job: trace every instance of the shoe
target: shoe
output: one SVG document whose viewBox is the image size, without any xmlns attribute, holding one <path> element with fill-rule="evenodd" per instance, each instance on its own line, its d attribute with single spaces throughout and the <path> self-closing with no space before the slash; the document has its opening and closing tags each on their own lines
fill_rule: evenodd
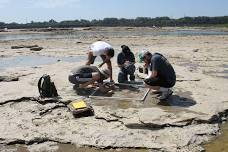
<svg viewBox="0 0 228 152">
<path fill-rule="evenodd" d="M 169 98 L 172 94 L 174 92 L 170 89 L 169 89 L 166 91 L 162 92 L 160 97 L 157 98 L 160 100 L 164 100 L 168 99 L 168 96 Z"/>
</svg>

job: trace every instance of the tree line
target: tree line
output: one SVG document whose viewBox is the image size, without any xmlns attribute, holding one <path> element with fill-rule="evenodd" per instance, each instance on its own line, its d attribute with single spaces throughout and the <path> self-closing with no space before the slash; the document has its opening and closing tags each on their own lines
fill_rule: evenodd
<svg viewBox="0 0 228 152">
<path fill-rule="evenodd" d="M 185 17 L 177 19 L 173 19 L 168 17 L 158 17 L 154 18 L 146 17 L 138 17 L 134 19 L 116 18 L 105 18 L 102 20 L 95 20 L 97 19 L 91 20 L 92 21 L 82 19 L 80 20 L 70 20 L 58 22 L 52 19 L 48 21 L 40 22 L 36 22 L 32 21 L 29 23 L 20 24 L 15 22 L 11 23 L 8 23 L 0 22 L 0 28 L 2 29 L 6 28 L 10 29 L 31 28 L 46 28 L 50 27 L 55 28 L 63 28 L 84 27 L 100 26 L 115 27 L 119 26 L 138 27 L 165 27 L 170 26 L 168 27 L 183 26 L 203 26 L 224 25 L 228 25 L 228 16 L 211 17 L 201 16 L 199 17 Z"/>
</svg>

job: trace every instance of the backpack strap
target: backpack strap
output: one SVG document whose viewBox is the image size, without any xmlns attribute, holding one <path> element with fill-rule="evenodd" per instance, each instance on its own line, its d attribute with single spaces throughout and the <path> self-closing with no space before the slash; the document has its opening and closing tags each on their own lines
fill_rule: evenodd
<svg viewBox="0 0 228 152">
<path fill-rule="evenodd" d="M 38 90 L 41 95 L 42 90 L 41 85 L 42 78 L 43 79 L 44 79 L 44 75 L 39 79 L 38 84 Z"/>
<path fill-rule="evenodd" d="M 45 97 L 46 95 L 43 94 L 46 93 L 44 89 L 41 87 L 43 87 L 43 83 L 46 83 L 44 81 L 46 80 L 44 79 L 50 75 L 45 74 L 39 79 L 38 84 L 38 90 L 40 94 L 41 97 Z M 42 82 L 42 80 L 43 80 L 43 81 Z"/>
</svg>

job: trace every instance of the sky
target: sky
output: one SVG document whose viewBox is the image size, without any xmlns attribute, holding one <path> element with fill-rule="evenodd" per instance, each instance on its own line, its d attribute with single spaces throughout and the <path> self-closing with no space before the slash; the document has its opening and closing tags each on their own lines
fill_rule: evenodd
<svg viewBox="0 0 228 152">
<path fill-rule="evenodd" d="M 28 23 L 32 21 L 48 21 L 51 19 L 58 21 L 68 20 L 85 19 L 89 20 L 96 19 L 102 19 L 108 17 L 122 18 L 126 18 L 130 19 L 138 17 L 156 17 L 167 16 L 171 18 L 180 18 L 186 16 L 196 17 L 197 16 L 228 16 L 228 0 L 0 0 L 0 22 L 11 23 L 11 22 L 24 23 Z"/>
</svg>

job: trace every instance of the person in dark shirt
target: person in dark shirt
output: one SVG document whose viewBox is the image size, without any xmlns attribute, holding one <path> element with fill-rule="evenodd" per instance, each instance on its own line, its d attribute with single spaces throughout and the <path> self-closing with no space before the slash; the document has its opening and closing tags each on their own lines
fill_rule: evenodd
<svg viewBox="0 0 228 152">
<path fill-rule="evenodd" d="M 162 54 L 156 53 L 153 54 L 148 51 L 144 51 L 139 54 L 139 59 L 145 63 L 144 67 L 148 69 L 148 75 L 144 81 L 145 82 L 145 86 L 150 88 L 154 90 L 156 92 L 161 92 L 161 94 L 159 97 L 160 100 L 164 100 L 168 98 L 173 93 L 171 89 L 175 84 L 176 82 L 176 75 L 174 70 L 172 66 L 169 62 Z"/>
<path fill-rule="evenodd" d="M 109 78 L 110 76 L 110 71 L 109 69 L 105 69 L 101 70 L 96 67 L 97 66 L 91 66 L 86 65 L 82 66 L 75 68 L 71 71 L 71 73 L 68 78 L 71 83 L 75 85 L 74 88 L 76 89 L 85 88 L 89 85 L 93 85 L 96 81 L 97 82 L 99 89 L 103 92 L 107 91 L 106 90 L 105 86 L 103 84 L 103 80 L 105 80 Z"/>
<path fill-rule="evenodd" d="M 118 82 L 120 83 L 124 83 L 128 82 L 128 76 L 129 74 L 129 79 L 132 81 L 136 80 L 135 79 L 135 74 L 134 76 L 135 68 L 135 57 L 133 53 L 131 51 L 128 46 L 124 45 L 122 45 L 121 48 L 122 48 L 122 52 L 119 53 L 117 57 L 117 63 L 120 69 L 118 76 Z"/>
</svg>

